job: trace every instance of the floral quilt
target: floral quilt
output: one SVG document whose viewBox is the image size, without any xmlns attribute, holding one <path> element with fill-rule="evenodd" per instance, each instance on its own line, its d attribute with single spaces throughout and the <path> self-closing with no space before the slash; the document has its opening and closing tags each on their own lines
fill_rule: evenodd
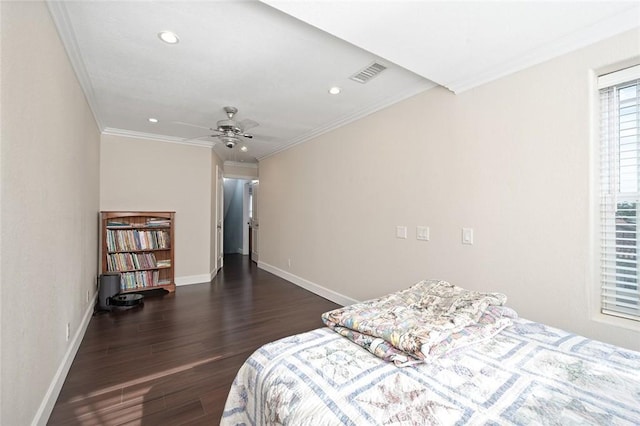
<svg viewBox="0 0 640 426">
<path fill-rule="evenodd" d="M 294 425 L 298 426 L 349 425 L 617 425 L 640 425 L 640 353 L 613 346 L 520 318 L 513 318 L 511 325 L 493 337 L 447 356 L 401 368 L 372 355 L 369 351 L 325 327 L 270 343 L 257 350 L 240 369 L 231 387 L 220 425 Z"/>
<path fill-rule="evenodd" d="M 341 335 L 362 346 L 375 355 L 385 360 L 394 362 L 398 366 L 405 366 L 417 362 L 430 361 L 491 337 L 509 325 L 516 314 L 511 309 L 502 307 L 506 301 L 506 295 L 499 293 L 486 293 L 467 290 L 445 281 L 433 280 L 424 280 L 407 289 L 379 298 L 337 309 L 323 314 L 322 319 L 326 325 Z"/>
</svg>

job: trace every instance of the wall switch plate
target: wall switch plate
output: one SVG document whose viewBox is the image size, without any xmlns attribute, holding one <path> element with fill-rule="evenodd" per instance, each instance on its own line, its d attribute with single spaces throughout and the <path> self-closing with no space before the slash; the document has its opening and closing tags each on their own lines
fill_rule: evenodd
<svg viewBox="0 0 640 426">
<path fill-rule="evenodd" d="M 407 237 L 407 227 L 405 226 L 397 226 L 396 229 L 396 237 L 400 239 L 406 239 Z"/>
<path fill-rule="evenodd" d="M 423 226 L 417 226 L 416 231 L 416 239 L 419 240 L 425 241 L 429 241 L 430 237 L 430 232 L 429 227 Z"/>
<path fill-rule="evenodd" d="M 473 228 L 464 228 L 463 226 L 462 231 L 462 242 L 463 244 L 472 245 L 474 242 L 474 235 Z"/>
</svg>

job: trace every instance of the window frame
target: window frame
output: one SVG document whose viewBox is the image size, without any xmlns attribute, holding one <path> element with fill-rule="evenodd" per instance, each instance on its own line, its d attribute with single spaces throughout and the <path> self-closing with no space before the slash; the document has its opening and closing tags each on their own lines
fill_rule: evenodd
<svg viewBox="0 0 640 426">
<path fill-rule="evenodd" d="M 593 279 L 593 291 L 591 292 L 592 310 L 595 314 L 595 319 L 632 329 L 640 329 L 640 309 L 637 313 L 627 314 L 613 311 L 605 308 L 604 296 L 605 288 L 604 274 L 605 254 L 603 248 L 603 231 L 606 225 L 605 218 L 601 211 L 605 205 L 603 201 L 604 195 L 603 185 L 607 185 L 603 177 L 602 155 L 603 151 L 602 122 L 603 113 L 601 97 L 601 89 L 624 85 L 640 79 L 640 64 L 601 75 L 593 73 L 594 91 L 594 102 L 593 115 L 594 121 L 592 142 L 594 155 L 591 167 L 593 172 L 592 176 L 594 203 L 594 212 L 591 229 L 593 233 L 594 256 L 591 260 Z M 640 188 L 635 191 L 636 207 L 636 233 L 636 261 L 640 264 Z M 618 235 L 617 215 L 613 212 L 614 216 L 609 218 L 609 225 L 613 224 L 614 235 L 613 239 L 619 248 Z M 609 195 L 609 208 L 614 208 L 617 212 L 617 202 L 624 197 L 618 198 L 619 190 L 614 196 Z M 636 286 L 640 285 L 640 265 L 636 265 Z M 614 248 L 615 269 L 617 274 L 618 262 L 617 252 Z M 617 170 L 618 166 L 614 164 L 614 168 L 607 168 L 609 175 Z M 620 142 L 615 141 L 616 151 Z M 637 150 L 639 159 L 640 157 L 640 145 Z M 617 157 L 610 160 L 615 163 Z M 640 159 L 637 166 L 640 169 Z M 615 208 L 612 203 L 616 203 Z"/>
</svg>

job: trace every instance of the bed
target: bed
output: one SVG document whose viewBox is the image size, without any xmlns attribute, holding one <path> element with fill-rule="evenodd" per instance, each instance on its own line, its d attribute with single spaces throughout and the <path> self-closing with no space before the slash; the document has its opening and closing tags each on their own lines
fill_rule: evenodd
<svg viewBox="0 0 640 426">
<path fill-rule="evenodd" d="M 221 425 L 388 425 L 468 424 L 505 425 L 549 424 L 562 425 L 640 425 L 640 353 L 607 344 L 521 318 L 504 305 L 506 298 L 498 293 L 469 292 L 442 281 L 422 281 L 406 290 L 327 313 L 321 316 L 327 327 L 284 338 L 261 347 L 241 367 L 231 387 L 221 421 Z"/>
</svg>

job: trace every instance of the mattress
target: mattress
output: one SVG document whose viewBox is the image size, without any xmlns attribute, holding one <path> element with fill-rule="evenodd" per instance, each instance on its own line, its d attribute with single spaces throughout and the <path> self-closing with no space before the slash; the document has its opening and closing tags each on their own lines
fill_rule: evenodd
<svg viewBox="0 0 640 426">
<path fill-rule="evenodd" d="M 444 357 L 401 367 L 374 356 L 371 352 L 326 327 L 278 340 L 259 348 L 241 367 L 231 387 L 221 421 L 221 425 L 392 425 L 466 424 L 501 425 L 586 425 L 640 425 L 640 353 L 614 346 L 521 318 L 514 318 L 511 325 L 489 339 Z"/>
</svg>

